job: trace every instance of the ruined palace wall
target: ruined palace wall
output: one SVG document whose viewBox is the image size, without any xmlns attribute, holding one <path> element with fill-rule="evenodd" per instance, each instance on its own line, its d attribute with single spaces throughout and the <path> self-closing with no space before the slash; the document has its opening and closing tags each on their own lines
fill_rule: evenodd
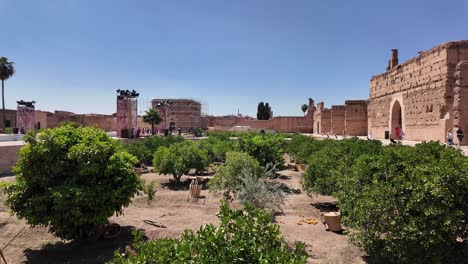
<svg viewBox="0 0 468 264">
<path fill-rule="evenodd" d="M 202 122 L 203 126 L 216 128 L 216 130 L 228 130 L 235 126 L 249 126 L 255 129 L 273 130 L 273 131 L 289 133 L 312 133 L 312 116 L 300 117 L 280 117 L 275 117 L 269 120 L 260 120 L 238 117 L 203 117 Z"/>
<path fill-rule="evenodd" d="M 332 117 L 330 109 L 319 108 L 315 111 L 314 116 L 314 121 L 313 119 L 314 127 L 314 133 L 319 134 L 324 134 L 331 133 L 331 127 L 332 123 L 331 121 Z"/>
<path fill-rule="evenodd" d="M 341 135 L 345 129 L 345 117 L 346 107 L 341 105 L 332 105 L 331 110 L 331 133 L 334 134 Z"/>
<path fill-rule="evenodd" d="M 367 101 L 361 100 L 348 100 L 344 102 L 346 106 L 345 119 L 345 130 L 347 135 L 352 136 L 366 136 L 368 132 L 367 129 Z"/>
<path fill-rule="evenodd" d="M 454 83 L 453 76 L 455 65 L 451 65 L 449 53 L 452 53 L 451 49 L 458 49 L 459 42 L 450 42 L 421 53 L 419 56 L 409 60 L 380 75 L 372 77 L 370 84 L 370 96 L 368 108 L 368 122 L 369 128 L 373 133 L 375 138 L 383 138 L 385 131 L 393 132 L 390 128 L 390 121 L 392 111 L 391 107 L 397 100 L 402 106 L 402 114 L 403 130 L 405 134 L 405 139 L 412 140 L 437 140 L 444 141 L 447 128 L 453 118 L 451 106 Z M 462 43 L 463 47 L 467 43 Z"/>
</svg>

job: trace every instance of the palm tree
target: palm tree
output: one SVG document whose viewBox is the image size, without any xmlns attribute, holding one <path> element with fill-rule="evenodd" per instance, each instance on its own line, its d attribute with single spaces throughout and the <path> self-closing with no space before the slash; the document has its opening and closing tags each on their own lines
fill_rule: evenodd
<svg viewBox="0 0 468 264">
<path fill-rule="evenodd" d="M 301 107 L 302 112 L 303 111 L 304 115 L 304 117 L 307 110 L 308 110 L 308 106 L 305 104 L 304 103 Z"/>
<path fill-rule="evenodd" d="M 14 62 L 9 62 L 7 58 L 5 57 L 1 57 L 0 60 L 0 78 L 2 82 L 2 110 L 3 124 L 1 125 L 4 130 L 6 126 L 6 112 L 5 108 L 4 89 L 4 81 L 8 79 L 14 75 L 15 71 L 14 66 L 13 67 Z"/>
<path fill-rule="evenodd" d="M 155 110 L 151 108 L 150 110 L 145 111 L 145 115 L 143 115 L 143 122 L 148 123 L 146 124 L 151 124 L 152 130 L 151 132 L 153 136 L 155 131 L 154 127 L 159 124 L 163 121 L 163 117 L 162 119 L 160 112 Z"/>
</svg>

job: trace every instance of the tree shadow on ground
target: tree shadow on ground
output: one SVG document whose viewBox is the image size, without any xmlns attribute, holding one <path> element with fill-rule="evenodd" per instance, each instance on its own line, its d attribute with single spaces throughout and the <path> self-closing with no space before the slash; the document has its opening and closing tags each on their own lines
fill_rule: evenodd
<svg viewBox="0 0 468 264">
<path fill-rule="evenodd" d="M 443 263 L 451 263 L 464 264 L 468 264 L 468 241 L 463 242 L 458 242 L 453 249 L 448 251 Z M 373 255 L 368 256 L 363 256 L 362 258 L 366 263 L 371 264 L 389 264 L 396 263 L 389 260 L 379 256 Z M 413 263 L 421 263 L 421 259 L 418 259 L 419 256 L 415 256 Z"/>
<path fill-rule="evenodd" d="M 280 174 L 278 178 L 282 180 L 288 180 L 292 179 L 292 177 L 287 175 L 284 175 Z"/>
<path fill-rule="evenodd" d="M 164 188 L 166 188 L 173 191 L 188 191 L 189 189 L 190 184 L 192 180 L 190 179 L 185 180 L 178 183 L 175 180 L 171 179 L 167 182 L 162 182 L 161 185 Z M 201 182 L 202 186 L 202 190 L 206 190 L 208 189 L 207 182 Z"/>
<path fill-rule="evenodd" d="M 132 231 L 136 229 L 132 226 L 122 226 L 120 235 L 112 239 L 107 239 L 103 238 L 93 241 L 82 241 L 60 242 L 53 244 L 48 244 L 39 249 L 26 249 L 24 252 L 27 259 L 26 263 L 68 263 L 72 264 L 77 263 L 103 263 L 112 259 L 115 251 L 119 249 L 124 250 L 127 245 L 131 245 L 133 241 Z M 145 236 L 142 239 L 147 240 Z"/>
<path fill-rule="evenodd" d="M 335 212 L 339 210 L 336 203 L 332 202 L 319 202 L 315 203 L 309 204 L 313 206 L 321 212 Z"/>
</svg>

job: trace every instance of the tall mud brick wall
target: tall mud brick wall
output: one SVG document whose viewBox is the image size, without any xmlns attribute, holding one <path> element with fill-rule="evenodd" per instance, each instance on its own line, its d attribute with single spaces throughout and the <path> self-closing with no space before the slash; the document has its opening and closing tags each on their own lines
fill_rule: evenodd
<svg viewBox="0 0 468 264">
<path fill-rule="evenodd" d="M 406 140 L 438 140 L 445 142 L 447 130 L 453 128 L 455 113 L 463 119 L 467 109 L 456 103 L 459 112 L 454 112 L 454 102 L 456 82 L 455 75 L 457 64 L 468 59 L 468 41 L 463 41 L 449 42 L 426 51 L 419 52 L 419 55 L 399 65 L 396 50 L 392 50 L 392 57 L 385 73 L 372 77 L 370 84 L 370 95 L 368 107 L 368 129 L 372 131 L 375 138 L 384 138 L 387 130 L 390 136 L 395 135 L 396 127 L 402 127 Z M 467 97 L 462 87 L 459 99 Z M 460 65 L 460 71 L 464 72 L 464 66 Z M 461 120 L 460 124 L 465 121 Z"/>
<path fill-rule="evenodd" d="M 314 126 L 313 130 L 315 134 L 324 134 L 331 133 L 331 121 L 332 117 L 330 109 L 326 109 L 323 102 L 319 102 L 317 105 L 316 110 L 314 114 L 313 122 Z"/>
<path fill-rule="evenodd" d="M 350 136 L 366 136 L 368 132 L 368 126 L 367 128 L 368 123 L 367 118 L 367 100 L 348 100 L 344 102 L 346 107 L 345 118 L 345 126 L 346 134 Z"/>
<path fill-rule="evenodd" d="M 342 135 L 345 130 L 345 117 L 346 107 L 343 105 L 332 105 L 331 110 L 331 133 L 333 134 Z"/>
</svg>

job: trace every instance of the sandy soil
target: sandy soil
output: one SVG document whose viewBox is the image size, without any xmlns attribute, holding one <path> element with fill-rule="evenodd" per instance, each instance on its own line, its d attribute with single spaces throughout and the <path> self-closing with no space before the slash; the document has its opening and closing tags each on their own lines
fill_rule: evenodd
<svg viewBox="0 0 468 264">
<path fill-rule="evenodd" d="M 130 206 L 126 208 L 122 216 L 113 216 L 110 221 L 120 224 L 122 228 L 121 236 L 114 239 L 100 239 L 96 241 L 76 242 L 66 242 L 56 238 L 47 232 L 47 228 L 31 228 L 23 221 L 9 215 L 8 210 L 3 204 L 4 197 L 0 196 L 0 248 L 14 238 L 3 251 L 9 263 L 102 263 L 111 258 L 115 250 L 131 243 L 132 239 L 131 231 L 135 229 L 143 229 L 147 238 L 170 237 L 179 237 L 184 229 L 198 229 L 203 225 L 210 223 L 219 223 L 215 215 L 219 209 L 219 197 L 205 190 L 201 191 L 204 198 L 197 201 L 187 201 L 188 193 L 186 186 L 175 188 L 169 185 L 170 176 L 151 174 L 144 174 L 143 178 L 148 181 L 155 180 L 157 193 L 154 201 L 148 206 L 146 197 L 142 196 L 135 198 Z M 288 195 L 284 208 L 284 213 L 276 217 L 276 221 L 280 226 L 282 232 L 288 242 L 301 241 L 305 242 L 310 255 L 309 263 L 364 263 L 363 254 L 359 249 L 349 243 L 347 236 L 327 231 L 320 220 L 321 209 L 326 211 L 328 203 L 333 202 L 332 197 L 320 196 L 312 198 L 303 193 Z M 300 179 L 300 172 L 288 171 L 281 171 L 282 176 L 276 180 L 294 188 L 301 188 Z M 313 218 L 318 220 L 319 224 L 315 225 L 310 224 L 297 225 L 297 221 L 301 219 L 300 215 Z M 149 219 L 164 224 L 168 228 L 158 228 L 144 223 L 143 219 Z M 14 177 L 1 177 L 0 181 L 14 181 Z"/>
</svg>

